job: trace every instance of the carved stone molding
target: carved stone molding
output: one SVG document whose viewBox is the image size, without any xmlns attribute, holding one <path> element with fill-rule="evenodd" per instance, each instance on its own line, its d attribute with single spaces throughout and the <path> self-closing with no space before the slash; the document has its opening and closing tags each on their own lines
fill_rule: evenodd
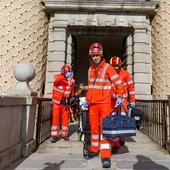
<svg viewBox="0 0 170 170">
<path fill-rule="evenodd" d="M 149 1 L 139 0 L 135 1 L 130 0 L 125 2 L 126 1 L 120 0 L 77 0 L 70 0 L 72 1 L 64 0 L 42 0 L 46 8 L 47 13 L 48 12 L 63 11 L 70 11 L 74 12 L 75 11 L 79 11 L 84 12 L 82 11 L 93 12 L 122 12 L 127 13 L 125 12 L 138 13 L 142 13 L 152 15 L 154 15 L 157 10 L 159 6 L 159 3 L 156 1 Z"/>
</svg>

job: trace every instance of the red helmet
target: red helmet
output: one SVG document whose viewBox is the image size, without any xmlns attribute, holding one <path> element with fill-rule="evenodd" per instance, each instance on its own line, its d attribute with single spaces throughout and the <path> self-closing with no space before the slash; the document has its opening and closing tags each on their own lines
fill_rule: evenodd
<svg viewBox="0 0 170 170">
<path fill-rule="evenodd" d="M 90 46 L 89 53 L 90 56 L 98 55 L 102 56 L 103 54 L 103 48 L 101 44 L 99 43 L 94 43 Z"/>
<path fill-rule="evenodd" d="M 114 67 L 121 67 L 122 63 L 121 59 L 119 57 L 115 56 L 113 56 L 110 60 L 110 64 Z"/>
<path fill-rule="evenodd" d="M 71 72 L 72 70 L 71 71 L 71 66 L 68 64 L 64 64 L 61 68 L 61 73 L 65 75 L 67 72 Z"/>
</svg>

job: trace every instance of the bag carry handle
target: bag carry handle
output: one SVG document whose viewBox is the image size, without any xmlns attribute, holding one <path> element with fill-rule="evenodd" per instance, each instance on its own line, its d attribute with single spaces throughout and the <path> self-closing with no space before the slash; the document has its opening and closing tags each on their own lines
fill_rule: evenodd
<svg viewBox="0 0 170 170">
<path fill-rule="evenodd" d="M 114 107 L 113 111 L 112 109 L 110 116 L 117 108 L 117 113 L 120 114 L 121 114 L 121 107 L 123 107 L 125 114 L 128 115 L 128 113 L 124 106 L 122 105 L 124 104 L 119 104 L 121 105 L 116 105 L 118 106 Z"/>
</svg>

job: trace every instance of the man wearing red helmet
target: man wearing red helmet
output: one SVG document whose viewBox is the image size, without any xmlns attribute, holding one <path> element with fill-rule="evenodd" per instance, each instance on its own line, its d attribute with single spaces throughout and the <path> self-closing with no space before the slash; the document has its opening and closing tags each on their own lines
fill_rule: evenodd
<svg viewBox="0 0 170 170">
<path fill-rule="evenodd" d="M 64 64 L 61 69 L 61 74 L 59 74 L 55 75 L 53 85 L 52 100 L 53 104 L 52 109 L 52 119 L 51 136 L 50 140 L 53 144 L 55 142 L 61 137 L 66 140 L 69 140 L 68 135 L 68 126 L 70 114 L 70 108 L 68 105 L 68 103 L 69 97 L 73 95 L 74 93 L 74 86 L 75 82 L 73 78 L 73 73 L 71 69 L 71 66 L 67 64 Z M 61 125 L 60 122 L 60 116 L 61 118 Z"/>
<path fill-rule="evenodd" d="M 122 103 L 122 98 L 121 98 L 124 92 L 122 82 L 114 69 L 110 64 L 106 63 L 105 59 L 103 57 L 103 49 L 101 44 L 99 43 L 95 43 L 91 45 L 89 50 L 89 54 L 92 59 L 92 64 L 88 72 L 88 88 L 86 97 L 86 101 L 84 104 L 85 107 L 89 106 L 89 116 L 91 128 L 91 144 L 90 149 L 89 156 L 94 156 L 100 152 L 101 155 L 103 168 L 108 168 L 112 165 L 110 160 L 111 156 L 111 144 L 109 140 L 103 138 L 102 133 L 102 122 L 103 118 L 109 115 L 112 109 L 111 106 L 111 99 L 112 93 L 111 88 L 112 84 L 114 84 L 117 90 L 119 96 L 116 103 L 118 104 L 118 105 Z"/>
<path fill-rule="evenodd" d="M 127 112 L 127 108 L 128 98 L 129 100 L 130 106 L 134 108 L 135 106 L 135 87 L 130 74 L 127 70 L 125 70 L 120 66 L 122 66 L 122 62 L 120 58 L 117 56 L 113 56 L 110 60 L 110 64 L 113 66 L 123 83 L 123 85 L 125 93 L 123 95 L 123 103 L 124 109 L 123 107 L 122 110 L 122 114 L 125 114 L 124 107 L 126 110 Z M 118 96 L 117 91 L 114 86 L 112 87 L 113 91 L 113 98 L 112 102 L 113 108 L 115 104 Z"/>
<path fill-rule="evenodd" d="M 122 62 L 120 58 L 116 56 L 113 56 L 110 60 L 110 64 L 113 66 L 123 83 L 124 90 L 123 99 L 123 107 L 121 109 L 121 114 L 124 115 L 125 113 L 125 109 L 127 113 L 127 103 L 129 98 L 129 101 L 130 105 L 133 109 L 135 106 L 135 87 L 131 77 L 130 73 L 122 68 Z M 116 105 L 116 101 L 118 97 L 118 94 L 116 89 L 113 85 L 112 87 L 112 92 L 113 90 L 112 99 L 112 107 L 113 109 Z M 113 150 L 116 151 L 120 146 L 120 141 L 122 138 L 121 136 L 120 140 L 118 137 L 114 139 L 114 144 L 113 142 L 114 147 Z"/>
</svg>

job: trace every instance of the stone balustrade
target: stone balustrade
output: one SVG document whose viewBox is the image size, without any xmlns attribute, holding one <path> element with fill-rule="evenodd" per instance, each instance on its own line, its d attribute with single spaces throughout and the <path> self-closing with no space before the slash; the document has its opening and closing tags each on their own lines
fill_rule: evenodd
<svg viewBox="0 0 170 170">
<path fill-rule="evenodd" d="M 22 97 L 8 96 L 0 96 L 0 119 L 1 117 L 0 124 L 0 169 L 2 169 L 7 165 L 8 165 L 12 162 L 21 157 L 27 157 L 31 152 L 35 150 L 35 127 L 36 129 L 35 123 L 37 103 L 37 97 L 35 96 Z"/>
</svg>

